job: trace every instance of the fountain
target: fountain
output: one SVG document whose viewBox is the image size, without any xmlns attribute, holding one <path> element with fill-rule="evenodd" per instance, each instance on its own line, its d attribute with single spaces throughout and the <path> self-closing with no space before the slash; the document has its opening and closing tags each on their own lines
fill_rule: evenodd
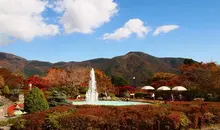
<svg viewBox="0 0 220 130">
<path fill-rule="evenodd" d="M 73 101 L 72 104 L 75 105 L 101 105 L 114 106 L 118 106 L 135 105 L 145 105 L 150 103 L 137 102 L 127 101 L 99 101 L 98 98 L 98 94 L 96 84 L 95 76 L 95 72 L 93 68 L 92 68 L 90 72 L 90 76 L 89 87 L 88 91 L 86 93 L 86 100 L 84 101 Z"/>
<path fill-rule="evenodd" d="M 90 78 L 91 80 L 89 82 L 89 88 L 87 92 L 86 93 L 86 101 L 89 103 L 93 103 L 98 101 L 98 94 L 96 86 L 95 73 L 93 67 L 92 70 L 90 72 Z"/>
</svg>

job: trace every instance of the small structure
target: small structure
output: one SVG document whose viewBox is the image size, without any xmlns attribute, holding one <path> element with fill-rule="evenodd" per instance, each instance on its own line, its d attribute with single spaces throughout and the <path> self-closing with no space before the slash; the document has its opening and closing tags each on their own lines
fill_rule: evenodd
<svg viewBox="0 0 220 130">
<path fill-rule="evenodd" d="M 19 103 L 24 103 L 24 94 L 19 94 Z"/>
<path fill-rule="evenodd" d="M 23 113 L 21 110 L 21 109 L 18 104 L 17 104 L 14 110 L 14 115 L 17 116 L 24 114 Z"/>
<path fill-rule="evenodd" d="M 159 91 L 167 91 L 172 90 L 168 87 L 166 86 L 162 86 L 157 89 Z"/>
<path fill-rule="evenodd" d="M 140 89 L 145 90 L 153 90 L 156 89 L 151 86 L 145 86 Z"/>
<path fill-rule="evenodd" d="M 187 89 L 185 87 L 181 86 L 177 86 L 171 89 L 174 91 L 187 91 Z"/>
<path fill-rule="evenodd" d="M 8 116 L 20 116 L 18 115 L 26 114 L 26 112 L 22 112 L 24 105 L 25 104 L 15 104 L 11 106 L 7 109 L 8 113 Z"/>
<path fill-rule="evenodd" d="M 135 98 L 135 93 L 130 93 L 130 97 L 133 98 Z"/>
</svg>

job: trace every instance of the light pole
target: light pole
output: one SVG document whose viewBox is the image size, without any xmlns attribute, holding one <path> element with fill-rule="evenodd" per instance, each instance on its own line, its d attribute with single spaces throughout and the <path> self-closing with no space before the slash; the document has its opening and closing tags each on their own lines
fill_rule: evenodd
<svg viewBox="0 0 220 130">
<path fill-rule="evenodd" d="M 133 87 L 136 88 L 136 81 L 135 83 L 136 77 L 131 78 L 134 80 L 132 80 L 133 82 Z"/>
<path fill-rule="evenodd" d="M 32 84 L 30 83 L 27 85 L 29 86 L 29 90 L 33 89 L 32 88 Z"/>
</svg>

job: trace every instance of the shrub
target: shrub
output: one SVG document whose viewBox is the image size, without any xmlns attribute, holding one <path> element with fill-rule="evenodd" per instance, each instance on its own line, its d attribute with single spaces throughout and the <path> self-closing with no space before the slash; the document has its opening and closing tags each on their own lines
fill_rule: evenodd
<svg viewBox="0 0 220 130">
<path fill-rule="evenodd" d="M 210 124 L 214 124 L 216 122 L 214 120 L 216 116 L 213 114 L 209 112 L 205 113 L 204 114 L 204 119 L 205 123 Z"/>
<path fill-rule="evenodd" d="M 9 124 L 13 124 L 19 120 L 21 118 L 11 118 L 13 119 L 9 119 L 6 121 L 0 121 L 0 126 L 8 126 Z"/>
<path fill-rule="evenodd" d="M 0 126 L 7 126 L 8 124 L 8 122 L 6 121 L 0 121 Z"/>
<path fill-rule="evenodd" d="M 59 112 L 55 112 L 50 114 L 46 117 L 44 121 L 46 123 L 43 125 L 43 129 L 48 130 L 53 130 L 60 129 L 60 125 L 58 121 L 59 118 L 64 116 L 67 115 L 73 111 L 68 111 L 66 112 L 61 113 Z"/>
<path fill-rule="evenodd" d="M 8 86 L 6 85 L 5 85 L 2 91 L 3 94 L 8 95 L 10 94 L 10 90 Z"/>
<path fill-rule="evenodd" d="M 0 107 L 4 105 L 4 103 L 0 101 Z"/>
<path fill-rule="evenodd" d="M 170 124 L 170 128 L 172 129 L 187 128 L 190 124 L 191 122 L 183 112 L 174 112 L 176 111 L 173 112 L 167 116 L 168 119 L 166 120 L 170 123 L 167 124 Z"/>
<path fill-rule="evenodd" d="M 14 95 L 19 95 L 20 94 L 20 90 L 18 89 L 13 89 L 12 91 L 11 89 L 11 94 Z"/>
<path fill-rule="evenodd" d="M 11 127 L 12 130 L 26 130 L 26 125 L 25 127 L 27 120 L 23 119 L 20 119 L 16 121 Z"/>
<path fill-rule="evenodd" d="M 147 94 L 143 93 L 135 93 L 135 98 L 146 98 L 147 96 Z"/>
<path fill-rule="evenodd" d="M 19 123 L 15 123 L 12 128 L 18 127 L 16 125 L 25 126 L 21 128 L 30 129 L 39 129 L 37 130 L 46 129 L 64 129 L 68 130 L 75 129 L 117 129 L 121 130 L 126 129 L 154 129 L 156 125 L 156 122 L 160 122 L 160 128 L 164 130 L 166 126 L 173 130 L 177 129 L 181 129 L 198 128 L 198 119 L 201 118 L 202 120 L 202 125 L 215 124 L 220 122 L 219 115 L 220 117 L 220 104 L 215 103 L 211 103 L 207 104 L 207 108 L 208 114 L 206 111 L 203 115 L 202 112 L 205 111 L 201 107 L 201 103 L 183 102 L 175 102 L 173 103 L 169 103 L 166 105 L 151 105 L 129 106 L 123 106 L 119 107 L 111 106 L 91 106 L 87 105 L 83 106 L 60 106 L 44 111 L 23 116 L 24 121 Z M 18 128 L 14 130 L 19 130 Z"/>
<path fill-rule="evenodd" d="M 25 98 L 24 105 L 24 109 L 25 111 L 30 113 L 35 112 L 41 111 L 43 110 L 47 110 L 49 107 L 48 103 L 44 96 L 42 91 L 38 88 L 36 87 L 32 89 L 29 95 Z"/>
</svg>

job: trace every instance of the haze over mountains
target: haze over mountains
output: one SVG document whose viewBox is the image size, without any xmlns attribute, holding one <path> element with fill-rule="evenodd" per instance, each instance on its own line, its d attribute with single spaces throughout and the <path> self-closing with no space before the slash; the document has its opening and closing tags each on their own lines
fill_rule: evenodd
<svg viewBox="0 0 220 130">
<path fill-rule="evenodd" d="M 12 54 L 4 53 L 0 52 L 0 65 L 2 68 L 6 68 L 13 72 L 22 72 L 27 76 L 36 75 L 36 74 L 41 76 L 45 75 L 49 68 L 53 67 L 60 68 L 68 69 L 80 67 L 93 67 L 99 69 L 103 71 L 108 75 L 120 75 L 127 79 L 127 80 L 131 82 L 132 81 L 132 77 L 136 77 L 136 82 L 139 84 L 145 84 L 147 83 L 147 79 L 157 72 L 161 72 L 178 73 L 178 67 L 182 65 L 184 60 L 184 58 L 158 58 L 147 54 L 142 52 L 130 52 L 124 55 L 115 57 L 110 59 L 105 58 L 101 58 L 95 59 L 79 62 L 61 62 L 53 63 L 34 60 L 28 60 L 24 58 Z"/>
</svg>

